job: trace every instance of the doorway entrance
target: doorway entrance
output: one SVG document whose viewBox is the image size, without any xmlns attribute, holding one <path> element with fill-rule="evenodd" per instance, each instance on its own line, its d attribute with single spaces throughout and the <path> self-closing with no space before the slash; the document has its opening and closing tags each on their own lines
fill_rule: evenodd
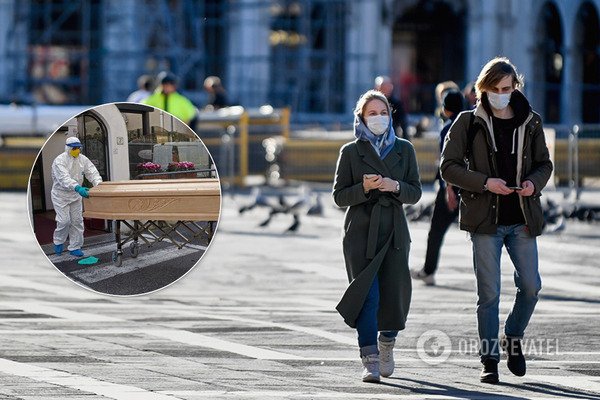
<svg viewBox="0 0 600 400">
<path fill-rule="evenodd" d="M 396 20 L 393 27 L 392 60 L 392 79 L 395 87 L 400 88 L 401 98 L 409 113 L 433 113 L 436 107 L 436 101 L 434 91 L 436 84 L 443 81 L 452 80 L 461 85 L 465 83 L 465 31 L 466 9 L 464 4 L 458 1 L 448 2 L 436 0 L 421 0 L 415 5 L 406 9 Z"/>
<path fill-rule="evenodd" d="M 52 164 L 55 158 L 63 152 L 66 137 L 76 133 L 84 147 L 82 153 L 92 161 L 104 181 L 109 180 L 108 143 L 108 132 L 106 127 L 93 111 L 87 111 L 68 122 L 51 136 L 42 149 L 37 159 L 32 172 L 32 177 L 30 181 L 31 189 L 31 206 L 35 235 L 40 245 L 51 244 L 54 230 L 56 226 L 55 219 L 55 214 L 51 199 L 51 191 L 53 183 L 52 172 Z M 99 235 L 111 232 L 111 224 L 104 220 L 83 218 L 85 228 L 84 237 Z M 92 185 L 84 179 L 84 185 L 89 187 Z"/>
</svg>

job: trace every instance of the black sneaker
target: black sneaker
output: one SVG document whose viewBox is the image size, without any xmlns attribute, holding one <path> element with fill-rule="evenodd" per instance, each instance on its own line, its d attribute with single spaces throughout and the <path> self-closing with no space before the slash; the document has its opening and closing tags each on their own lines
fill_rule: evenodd
<svg viewBox="0 0 600 400">
<path fill-rule="evenodd" d="M 498 361 L 491 358 L 489 358 L 483 361 L 483 367 L 480 376 L 480 382 L 485 383 L 495 384 L 499 382 L 498 365 Z"/>
<path fill-rule="evenodd" d="M 514 375 L 519 376 L 524 376 L 526 373 L 526 363 L 525 358 L 522 351 L 521 343 L 521 339 L 511 338 L 503 335 L 501 339 L 501 346 L 503 350 L 507 355 L 507 367 Z"/>
</svg>

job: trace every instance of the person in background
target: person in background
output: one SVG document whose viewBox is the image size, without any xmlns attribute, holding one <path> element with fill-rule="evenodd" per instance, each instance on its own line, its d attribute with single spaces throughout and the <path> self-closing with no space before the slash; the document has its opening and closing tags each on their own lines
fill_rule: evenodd
<svg viewBox="0 0 600 400">
<path fill-rule="evenodd" d="M 463 94 L 464 96 L 466 101 L 467 109 L 474 109 L 476 105 L 477 101 L 477 98 L 475 86 L 475 82 L 468 82 L 463 89 Z"/>
<path fill-rule="evenodd" d="M 458 192 L 456 188 L 451 185 L 448 185 L 442 180 L 438 169 L 436 179 L 439 185 L 435 201 L 432 219 L 428 237 L 425 261 L 424 266 L 421 270 L 411 270 L 411 276 L 415 279 L 419 279 L 429 286 L 435 285 L 435 275 L 438 265 L 440 252 L 444 237 L 448 229 L 456 219 L 458 215 Z M 464 96 L 458 91 L 454 89 L 447 90 L 442 101 L 442 111 L 448 119 L 440 132 L 439 147 L 441 153 L 443 144 L 448 131 L 456 118 L 465 108 Z"/>
<path fill-rule="evenodd" d="M 410 235 L 402 204 L 414 204 L 421 198 L 421 186 L 415 152 L 410 142 L 396 137 L 391 118 L 391 108 L 384 94 L 370 89 L 358 99 L 354 113 L 354 132 L 356 140 L 343 146 L 338 160 L 333 188 L 333 200 L 338 207 L 347 207 L 344 225 L 343 250 L 347 273 L 350 283 L 337 307 L 346 324 L 357 329 L 361 360 L 364 368 L 362 378 L 363 382 L 379 382 L 381 376 L 390 377 L 394 369 L 393 349 L 398 331 L 404 330 L 411 299 L 411 280 L 408 265 L 410 242 Z"/>
<path fill-rule="evenodd" d="M 507 367 L 514 375 L 523 376 L 526 372 L 526 363 L 521 342 L 538 300 L 538 294 L 541 289 L 541 280 L 538 268 L 538 252 L 536 239 L 542 232 L 544 219 L 539 197 L 551 174 L 553 167 L 546 144 L 541 117 L 533 111 L 526 97 L 519 89 L 523 84 L 523 77 L 517 73 L 516 67 L 505 57 L 495 57 L 483 67 L 476 81 L 478 104 L 474 111 L 461 113 L 447 133 L 441 159 L 441 176 L 446 182 L 461 188 L 460 216 L 460 228 L 469 232 L 472 244 L 474 269 L 477 283 L 477 318 L 480 343 L 480 358 L 483 365 L 479 381 L 486 383 L 498 383 L 499 346 L 507 355 Z M 499 341 L 499 309 L 501 282 L 501 257 L 504 246 L 514 266 L 514 283 L 517 288 L 516 297 L 504 325 L 504 333 Z"/>
<path fill-rule="evenodd" d="M 459 86 L 453 81 L 447 80 L 449 81 L 444 81 L 437 84 L 435 88 L 435 95 L 436 103 L 435 116 L 439 118 L 444 122 L 448 119 L 443 112 L 443 106 L 442 101 L 447 91 L 452 90 L 456 90 L 460 91 Z"/>
<path fill-rule="evenodd" d="M 173 74 L 169 72 L 163 71 L 156 77 L 159 84 L 154 93 L 142 101 L 142 103 L 161 109 L 168 112 L 183 121 L 184 123 L 189 124 L 196 115 L 197 111 L 196 108 L 189 99 L 177 92 L 177 77 Z"/>
<path fill-rule="evenodd" d="M 408 129 L 408 117 L 402 102 L 393 95 L 394 86 L 391 80 L 388 76 L 376 76 L 374 83 L 374 89 L 383 93 L 391 106 L 393 126 L 397 136 L 405 139 L 410 140 Z"/>
<path fill-rule="evenodd" d="M 207 106 L 206 104 L 205 110 L 209 111 L 213 111 L 229 106 L 225 89 L 224 88 L 219 77 L 215 76 L 210 76 L 205 79 L 204 84 L 204 88 L 208 95 Z"/>
<path fill-rule="evenodd" d="M 82 197 L 89 197 L 88 188 L 82 187 L 84 176 L 94 187 L 103 181 L 96 167 L 86 156 L 80 154 L 82 146 L 78 138 L 69 136 L 66 140 L 65 151 L 54 159 L 51 170 L 53 183 L 51 191 L 51 198 L 56 214 L 56 228 L 53 235 L 54 251 L 56 255 L 61 255 L 64 249 L 64 245 L 68 236 L 69 240 L 68 249 L 71 255 L 83 258 L 84 254 L 81 249 L 84 241 L 84 226 L 82 212 Z"/>
<path fill-rule="evenodd" d="M 139 103 L 151 95 L 152 91 L 154 88 L 154 82 L 153 78 L 149 75 L 142 75 L 137 79 L 138 90 L 134 91 L 128 97 L 126 101 L 129 102 Z"/>
</svg>

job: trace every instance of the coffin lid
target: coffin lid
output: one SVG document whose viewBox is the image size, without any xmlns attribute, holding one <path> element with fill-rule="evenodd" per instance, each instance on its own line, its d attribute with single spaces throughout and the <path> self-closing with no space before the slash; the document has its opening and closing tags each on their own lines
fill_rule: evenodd
<svg viewBox="0 0 600 400">
<path fill-rule="evenodd" d="M 204 196 L 220 196 L 220 189 L 219 180 L 215 178 L 199 178 L 195 179 L 166 179 L 144 180 L 118 181 L 109 181 L 100 183 L 99 185 L 89 190 L 90 197 L 135 197 L 158 196 L 194 196 L 200 194 Z"/>
</svg>

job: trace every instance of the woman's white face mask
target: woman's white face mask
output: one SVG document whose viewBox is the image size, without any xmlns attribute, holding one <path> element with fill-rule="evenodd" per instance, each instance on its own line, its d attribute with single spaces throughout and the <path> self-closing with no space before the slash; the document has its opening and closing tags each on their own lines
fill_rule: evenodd
<svg viewBox="0 0 600 400">
<path fill-rule="evenodd" d="M 501 110 L 507 107 L 510 101 L 511 96 L 512 92 L 510 93 L 499 94 L 491 92 L 488 92 L 487 95 L 488 95 L 488 99 L 490 104 L 494 109 Z"/>
<path fill-rule="evenodd" d="M 379 136 L 385 133 L 388 129 L 390 122 L 390 117 L 387 115 L 376 115 L 367 117 L 365 122 L 368 128 L 374 135 Z"/>
</svg>

